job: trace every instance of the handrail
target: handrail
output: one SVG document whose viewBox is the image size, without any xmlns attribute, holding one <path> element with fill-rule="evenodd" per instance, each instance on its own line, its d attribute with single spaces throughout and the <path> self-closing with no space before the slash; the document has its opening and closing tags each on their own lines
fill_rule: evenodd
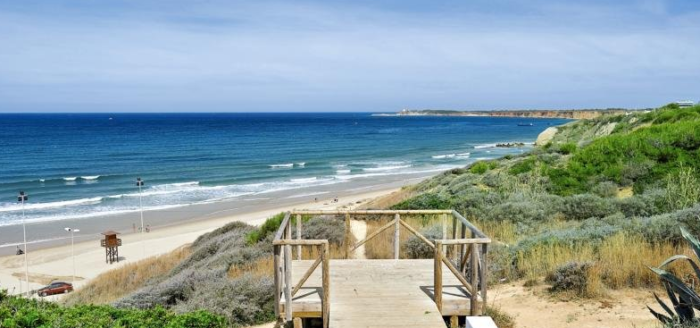
<svg viewBox="0 0 700 328">
<path fill-rule="evenodd" d="M 294 210 L 290 213 L 294 214 L 309 215 L 342 215 L 347 213 L 350 214 L 361 214 L 371 215 L 392 214 L 390 215 L 399 214 L 452 214 L 454 210 Z"/>
</svg>

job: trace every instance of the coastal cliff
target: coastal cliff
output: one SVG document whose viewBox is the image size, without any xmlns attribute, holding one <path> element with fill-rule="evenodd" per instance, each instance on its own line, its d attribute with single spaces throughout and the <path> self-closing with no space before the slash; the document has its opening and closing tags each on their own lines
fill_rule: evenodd
<svg viewBox="0 0 700 328">
<path fill-rule="evenodd" d="M 586 109 L 584 110 L 522 110 L 468 111 L 436 110 L 403 110 L 394 114 L 377 114 L 377 116 L 465 116 L 488 117 L 511 117 L 534 118 L 546 118 L 583 119 L 594 119 L 602 116 L 626 114 L 627 110 L 621 109 Z"/>
</svg>

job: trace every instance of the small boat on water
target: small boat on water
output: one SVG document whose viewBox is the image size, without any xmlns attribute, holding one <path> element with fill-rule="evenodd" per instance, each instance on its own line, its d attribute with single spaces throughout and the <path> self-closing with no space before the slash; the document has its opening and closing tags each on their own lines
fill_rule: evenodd
<svg viewBox="0 0 700 328">
<path fill-rule="evenodd" d="M 517 126 L 534 126 L 534 124 L 532 123 L 518 123 Z"/>
</svg>

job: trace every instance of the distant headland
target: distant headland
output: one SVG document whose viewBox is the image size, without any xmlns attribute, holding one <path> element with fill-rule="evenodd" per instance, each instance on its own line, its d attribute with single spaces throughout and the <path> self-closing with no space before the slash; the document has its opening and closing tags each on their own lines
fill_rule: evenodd
<svg viewBox="0 0 700 328">
<path fill-rule="evenodd" d="M 576 119 L 592 119 L 607 115 L 620 115 L 632 110 L 617 108 L 610 108 L 608 109 L 590 109 L 568 110 L 502 110 L 480 111 L 433 110 L 431 109 L 415 110 L 404 109 L 396 113 L 385 114 L 372 114 L 375 116 L 465 116 L 488 117 L 512 117 L 535 118 L 553 118 Z"/>
</svg>

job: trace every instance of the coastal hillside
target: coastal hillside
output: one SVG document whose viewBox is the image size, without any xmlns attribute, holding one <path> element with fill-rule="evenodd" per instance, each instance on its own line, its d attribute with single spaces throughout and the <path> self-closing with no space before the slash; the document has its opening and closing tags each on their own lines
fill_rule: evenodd
<svg viewBox="0 0 700 328">
<path fill-rule="evenodd" d="M 509 156 L 496 160 L 477 162 L 466 168 L 452 170 L 416 185 L 412 191 L 416 196 L 392 206 L 397 209 L 414 209 L 423 208 L 444 209 L 453 208 L 466 215 L 497 241 L 491 256 L 493 283 L 525 279 L 529 285 L 552 284 L 550 290 L 558 295 L 597 297 L 622 288 L 655 288 L 659 286 L 659 278 L 646 266 L 656 266 L 672 255 L 686 252 L 679 227 L 683 227 L 695 235 L 700 235 L 700 182 L 698 175 L 700 168 L 700 107 L 685 108 L 669 105 L 647 113 L 635 113 L 574 122 L 560 127 L 531 152 L 518 156 Z M 671 270 L 687 270 L 681 266 L 671 266 Z"/>
<path fill-rule="evenodd" d="M 427 109 L 425 110 L 403 110 L 395 114 L 397 116 L 457 116 L 480 117 L 508 117 L 531 118 L 551 118 L 574 119 L 578 120 L 583 119 L 592 119 L 604 116 L 617 115 L 623 115 L 629 111 L 622 109 L 592 109 L 570 110 L 504 110 L 482 111 L 465 111 L 443 110 L 433 110 Z"/>
</svg>

